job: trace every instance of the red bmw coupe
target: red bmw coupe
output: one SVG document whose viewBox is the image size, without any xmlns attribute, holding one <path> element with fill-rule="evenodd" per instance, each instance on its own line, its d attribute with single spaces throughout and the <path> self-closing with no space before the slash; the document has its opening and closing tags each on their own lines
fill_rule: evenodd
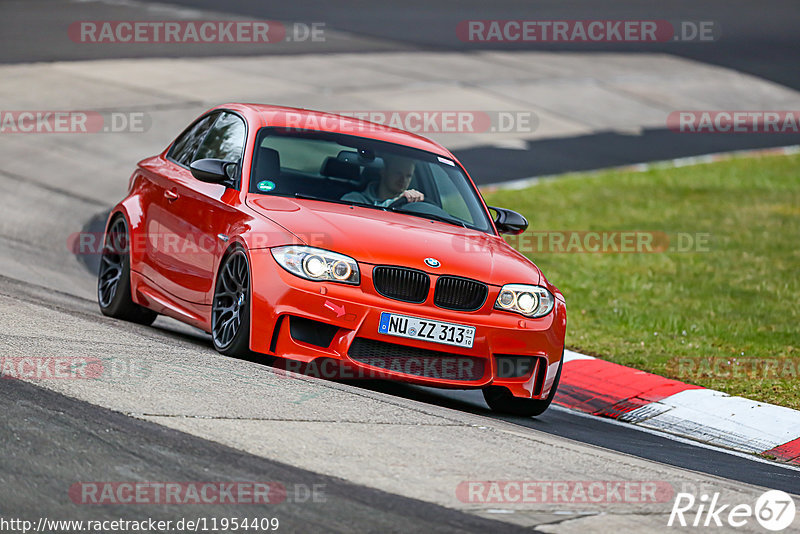
<svg viewBox="0 0 800 534">
<path fill-rule="evenodd" d="M 261 353 L 304 364 L 329 360 L 359 376 L 382 378 L 444 388 L 481 388 L 489 406 L 497 411 L 529 416 L 544 413 L 554 397 L 561 372 L 566 324 L 566 305 L 562 295 L 532 262 L 509 246 L 499 234 L 524 232 L 528 223 L 519 213 L 486 205 L 464 168 L 447 149 L 420 136 L 356 119 L 313 111 L 252 104 L 228 104 L 213 108 L 197 119 L 162 153 L 139 162 L 131 178 L 128 195 L 112 209 L 107 225 L 98 280 L 98 302 L 105 315 L 149 325 L 161 313 L 211 333 L 215 349 L 226 355 Z"/>
</svg>

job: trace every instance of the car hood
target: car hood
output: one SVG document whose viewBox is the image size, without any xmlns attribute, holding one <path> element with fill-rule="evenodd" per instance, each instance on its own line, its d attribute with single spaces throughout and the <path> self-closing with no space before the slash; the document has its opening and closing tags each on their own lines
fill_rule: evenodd
<svg viewBox="0 0 800 534">
<path fill-rule="evenodd" d="M 402 213 L 396 213 L 364 207 L 310 200 L 262 196 L 248 199 L 247 204 L 258 213 L 285 228 L 306 244 L 348 255 L 362 263 L 405 266 L 438 275 L 445 274 L 477 279 L 490 284 L 520 283 L 539 284 L 542 274 L 535 265 L 507 244 L 502 238 L 477 231 Z M 440 268 L 431 268 L 423 261 L 427 258 L 434 258 L 440 262 Z"/>
</svg>

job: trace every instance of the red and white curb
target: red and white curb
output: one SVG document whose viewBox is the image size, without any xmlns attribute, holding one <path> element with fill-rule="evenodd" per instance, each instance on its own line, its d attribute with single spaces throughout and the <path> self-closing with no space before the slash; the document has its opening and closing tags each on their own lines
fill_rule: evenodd
<svg viewBox="0 0 800 534">
<path fill-rule="evenodd" d="M 561 381 L 554 403 L 564 407 L 598 416 L 605 417 L 684 437 L 717 446 L 744 452 L 769 455 L 791 464 L 800 465 L 800 411 L 730 395 L 717 391 L 688 384 L 574 352 L 566 350 Z"/>
</svg>

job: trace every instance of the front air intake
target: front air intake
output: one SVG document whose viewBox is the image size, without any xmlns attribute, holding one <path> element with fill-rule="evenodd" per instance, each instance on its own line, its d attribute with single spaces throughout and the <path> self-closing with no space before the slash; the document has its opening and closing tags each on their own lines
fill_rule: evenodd
<svg viewBox="0 0 800 534">
<path fill-rule="evenodd" d="M 468 382 L 475 382 L 483 379 L 486 371 L 485 365 L 486 361 L 482 358 L 420 348 L 357 337 L 350 346 L 348 356 L 353 360 L 377 368 L 400 374 L 429 378 Z"/>
</svg>

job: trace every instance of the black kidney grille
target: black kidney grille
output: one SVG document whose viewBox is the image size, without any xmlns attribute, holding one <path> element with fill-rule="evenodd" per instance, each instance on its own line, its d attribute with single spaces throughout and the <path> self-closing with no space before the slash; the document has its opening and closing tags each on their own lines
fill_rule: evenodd
<svg viewBox="0 0 800 534">
<path fill-rule="evenodd" d="M 474 311 L 479 309 L 485 302 L 488 294 L 488 286 L 480 282 L 464 278 L 448 276 L 442 276 L 437 280 L 434 298 L 434 304 L 440 307 L 453 310 L 466 311 Z"/>
<path fill-rule="evenodd" d="M 422 303 L 427 299 L 430 283 L 429 276 L 423 272 L 407 268 L 384 266 L 376 266 L 373 271 L 373 281 L 376 291 L 382 295 L 389 298 L 414 303 Z"/>
</svg>

